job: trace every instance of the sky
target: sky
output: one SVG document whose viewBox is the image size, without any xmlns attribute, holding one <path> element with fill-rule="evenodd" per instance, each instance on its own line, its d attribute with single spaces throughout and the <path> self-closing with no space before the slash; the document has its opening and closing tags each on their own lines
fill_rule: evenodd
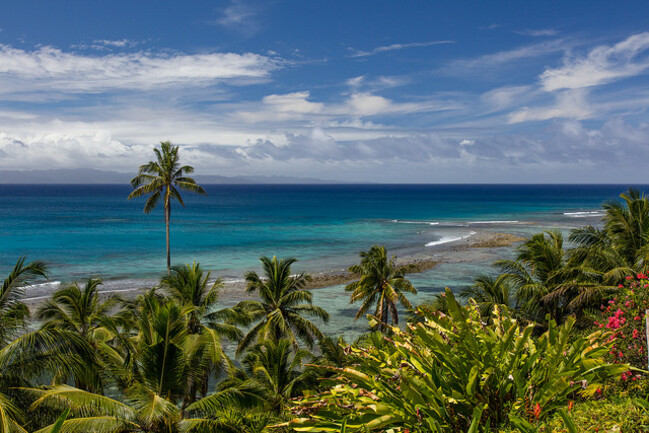
<svg viewBox="0 0 649 433">
<path fill-rule="evenodd" d="M 645 1 L 392 1 L 338 0 L 120 1 L 67 0 L 59 2 L 5 1 L 0 7 L 0 170 L 25 170 L 90 168 L 128 173 L 153 158 L 152 147 L 165 139 L 181 147 L 182 161 L 195 167 L 197 174 L 232 176 L 291 176 L 355 182 L 441 183 L 474 182 L 507 183 L 643 183 L 649 182 L 649 4 Z"/>
</svg>

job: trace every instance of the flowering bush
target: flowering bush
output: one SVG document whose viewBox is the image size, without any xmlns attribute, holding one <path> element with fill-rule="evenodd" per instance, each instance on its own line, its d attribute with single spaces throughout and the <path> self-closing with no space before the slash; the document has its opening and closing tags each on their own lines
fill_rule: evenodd
<svg viewBox="0 0 649 433">
<path fill-rule="evenodd" d="M 606 304 L 601 306 L 601 315 L 595 323 L 599 328 L 610 330 L 614 333 L 608 338 L 614 342 L 607 357 L 610 362 L 619 363 L 627 363 L 634 367 L 647 370 L 647 346 L 645 326 L 645 312 L 649 307 L 649 278 L 644 274 L 637 274 L 636 277 L 627 276 L 624 284 L 619 285 L 621 292 Z M 621 381 L 626 382 L 634 382 L 642 376 L 637 372 L 630 370 L 621 375 Z"/>
<path fill-rule="evenodd" d="M 362 432 L 379 431 L 400 433 L 487 432 L 510 422 L 522 431 L 533 432 L 556 411 L 569 419 L 563 409 L 572 408 L 572 399 L 593 394 L 610 378 L 617 378 L 629 366 L 606 363 L 604 358 L 613 342 L 605 341 L 609 331 L 598 330 L 586 336 L 574 336 L 575 318 L 570 317 L 560 326 L 551 320 L 547 331 L 536 339 L 533 335 L 534 325 L 521 326 L 508 312 L 495 306 L 490 321 L 485 322 L 477 304 L 473 300 L 466 306 L 460 305 L 449 288 L 445 295 L 448 314 L 420 311 L 423 320 L 411 323 L 405 331 L 395 326 L 383 347 L 350 347 L 348 351 L 353 362 L 344 368 L 323 367 L 335 373 L 336 385 L 318 394 L 309 393 L 295 403 L 293 411 L 297 418 L 286 424 L 301 432 Z"/>
</svg>

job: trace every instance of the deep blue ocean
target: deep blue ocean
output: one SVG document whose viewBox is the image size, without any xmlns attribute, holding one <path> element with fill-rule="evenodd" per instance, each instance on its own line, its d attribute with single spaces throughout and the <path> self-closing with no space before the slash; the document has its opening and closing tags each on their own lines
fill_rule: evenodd
<svg viewBox="0 0 649 433">
<path fill-rule="evenodd" d="M 425 245 L 440 239 L 449 239 L 469 231 L 453 224 L 492 221 L 555 222 L 586 215 L 577 212 L 598 211 L 606 200 L 615 200 L 628 185 L 206 185 L 207 197 L 185 193 L 185 208 L 176 203 L 172 206 L 171 235 L 173 263 L 199 262 L 210 269 L 233 276 L 255 265 L 261 255 L 293 256 L 299 258 L 308 270 L 329 269 L 348 265 L 347 258 L 374 244 L 382 244 L 394 250 Z M 142 212 L 144 199 L 126 200 L 131 188 L 127 185 L 0 185 L 0 272 L 5 273 L 19 256 L 47 261 L 57 279 L 68 280 L 90 276 L 117 277 L 148 277 L 158 275 L 165 267 L 164 215 L 161 208 L 147 215 Z"/>
</svg>

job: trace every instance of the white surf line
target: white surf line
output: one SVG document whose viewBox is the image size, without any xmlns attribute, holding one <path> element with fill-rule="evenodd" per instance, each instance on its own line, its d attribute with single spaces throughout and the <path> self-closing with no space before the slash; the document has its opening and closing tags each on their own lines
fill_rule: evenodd
<svg viewBox="0 0 649 433">
<path fill-rule="evenodd" d="M 470 232 L 468 235 L 456 237 L 445 236 L 440 239 L 436 241 L 429 242 L 424 246 L 430 247 L 458 241 L 466 239 L 476 234 L 476 232 Z"/>
<path fill-rule="evenodd" d="M 128 292 L 141 290 L 145 290 L 148 288 L 143 286 L 143 287 L 132 288 L 122 289 L 106 290 L 102 290 L 98 291 L 98 295 L 113 293 Z M 34 297 L 28 297 L 22 299 L 25 301 L 30 301 L 50 298 L 53 295 L 51 294 L 42 296 Z"/>
<path fill-rule="evenodd" d="M 577 218 L 592 217 L 604 216 L 606 211 L 602 210 L 597 210 L 599 211 L 586 211 L 568 212 L 564 212 L 563 215 L 565 216 Z"/>
<path fill-rule="evenodd" d="M 398 220 L 395 219 L 390 221 L 394 223 L 405 224 L 410 224 L 429 225 L 438 225 L 441 223 L 437 222 L 415 221 L 408 221 Z"/>
<path fill-rule="evenodd" d="M 515 224 L 520 222 L 517 220 L 494 220 L 492 221 L 471 221 L 467 223 L 469 224 Z"/>
</svg>

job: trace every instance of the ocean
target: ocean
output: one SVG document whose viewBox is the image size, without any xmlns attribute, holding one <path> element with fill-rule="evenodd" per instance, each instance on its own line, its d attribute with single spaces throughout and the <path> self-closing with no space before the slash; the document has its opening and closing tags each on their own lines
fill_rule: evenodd
<svg viewBox="0 0 649 433">
<path fill-rule="evenodd" d="M 227 281 L 240 281 L 245 270 L 259 270 L 258 258 L 262 256 L 297 257 L 295 271 L 317 272 L 341 270 L 358 261 L 358 253 L 375 244 L 386 245 L 389 253 L 399 255 L 435 255 L 484 231 L 511 233 L 523 236 L 546 229 L 568 230 L 576 226 L 600 223 L 603 202 L 616 199 L 629 185 L 205 185 L 208 196 L 184 193 L 185 208 L 176 203 L 172 204 L 171 227 L 172 264 L 197 262 Z M 44 261 L 49 265 L 51 285 L 94 277 L 105 278 L 107 287 L 117 291 L 152 285 L 166 270 L 163 208 L 143 214 L 144 199 L 126 200 L 131 190 L 130 185 L 0 185 L 0 275 L 6 275 L 20 256 Z M 416 299 L 423 300 L 447 286 L 457 288 L 469 284 L 477 274 L 491 271 L 489 265 L 496 257 L 513 255 L 512 249 L 502 248 L 475 254 L 465 260 L 456 260 L 412 277 L 420 292 Z M 346 316 L 355 309 L 346 304 L 346 294 L 338 287 L 316 290 L 315 298 L 338 310 L 332 313 Z M 45 296 L 42 289 L 32 295 Z M 333 331 L 345 331 L 340 325 Z"/>
</svg>

